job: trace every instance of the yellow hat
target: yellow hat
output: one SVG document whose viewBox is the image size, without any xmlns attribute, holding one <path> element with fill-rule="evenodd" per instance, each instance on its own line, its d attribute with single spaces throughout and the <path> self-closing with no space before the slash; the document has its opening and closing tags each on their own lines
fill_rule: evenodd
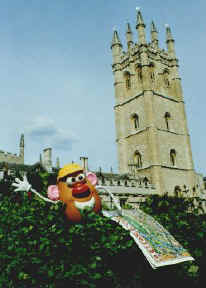
<svg viewBox="0 0 206 288">
<path fill-rule="evenodd" d="M 57 180 L 58 182 L 60 178 L 64 177 L 69 174 L 71 174 L 75 172 L 84 170 L 83 167 L 82 168 L 79 164 L 75 163 L 71 163 L 64 166 L 64 167 L 60 169 L 58 175 Z"/>
</svg>

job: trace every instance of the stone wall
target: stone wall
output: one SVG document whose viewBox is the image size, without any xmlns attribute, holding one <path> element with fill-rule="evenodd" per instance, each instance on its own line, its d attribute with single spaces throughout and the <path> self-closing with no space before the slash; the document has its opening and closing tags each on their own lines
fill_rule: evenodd
<svg viewBox="0 0 206 288">
<path fill-rule="evenodd" d="M 0 151 L 0 162 L 14 163 L 17 164 L 24 164 L 24 157 L 16 155 L 17 154 L 13 154 L 8 152 Z"/>
<path fill-rule="evenodd" d="M 142 185 L 137 187 L 117 186 L 101 185 L 103 186 L 98 185 L 100 186 L 97 186 L 98 192 L 104 204 L 109 208 L 115 208 L 115 206 L 111 197 L 108 191 L 109 190 L 114 196 L 117 201 L 121 207 L 128 205 L 134 208 L 138 208 L 141 202 L 145 201 L 145 198 L 153 194 L 158 194 L 154 186 L 146 186 Z"/>
</svg>

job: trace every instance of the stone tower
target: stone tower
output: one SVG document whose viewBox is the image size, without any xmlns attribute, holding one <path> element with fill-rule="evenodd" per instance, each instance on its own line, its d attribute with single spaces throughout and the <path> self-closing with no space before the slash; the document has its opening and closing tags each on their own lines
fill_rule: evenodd
<svg viewBox="0 0 206 288">
<path fill-rule="evenodd" d="M 58 156 L 56 159 L 56 168 L 59 169 L 60 169 L 60 160 Z"/>
<path fill-rule="evenodd" d="M 49 172 L 52 172 L 52 148 L 45 148 L 43 151 L 43 155 L 42 164 L 45 169 Z"/>
<path fill-rule="evenodd" d="M 24 162 L 24 134 L 21 134 L 20 142 L 19 146 L 20 152 L 19 151 L 19 156 L 21 159 L 23 164 Z"/>
<path fill-rule="evenodd" d="M 172 195 L 177 189 L 181 189 L 185 184 L 192 191 L 195 185 L 195 175 L 190 142 L 190 137 L 188 131 L 181 84 L 181 81 L 178 70 L 178 60 L 176 57 L 174 41 L 170 27 L 166 25 L 166 38 L 167 52 L 163 49 L 159 48 L 158 37 L 158 32 L 153 21 L 151 24 L 151 42 L 146 42 L 145 25 L 141 12 L 137 10 L 137 23 L 136 28 L 138 35 L 138 43 L 134 43 L 132 30 L 128 22 L 126 29 L 127 51 L 123 51 L 121 42 L 117 30 L 114 31 L 111 45 L 113 60 L 114 87 L 115 91 L 115 104 L 114 108 L 116 131 L 116 139 L 118 151 L 119 173 L 129 173 L 137 176 L 146 176 L 151 183 L 155 184 L 160 194 L 167 192 Z"/>
</svg>

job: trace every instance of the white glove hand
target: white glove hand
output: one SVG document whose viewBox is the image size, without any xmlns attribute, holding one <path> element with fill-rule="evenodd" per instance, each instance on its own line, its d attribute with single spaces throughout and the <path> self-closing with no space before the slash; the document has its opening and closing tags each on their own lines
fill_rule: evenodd
<svg viewBox="0 0 206 288">
<path fill-rule="evenodd" d="M 23 176 L 23 180 L 22 182 L 19 178 L 15 178 L 15 181 L 17 182 L 12 183 L 12 186 L 17 187 L 14 191 L 16 192 L 19 191 L 24 191 L 28 192 L 30 190 L 31 186 L 28 181 L 26 175 Z"/>
</svg>

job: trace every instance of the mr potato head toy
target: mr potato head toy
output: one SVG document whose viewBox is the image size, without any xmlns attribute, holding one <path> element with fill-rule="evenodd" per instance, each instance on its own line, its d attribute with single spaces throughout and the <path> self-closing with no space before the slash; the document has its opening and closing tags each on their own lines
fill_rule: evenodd
<svg viewBox="0 0 206 288">
<path fill-rule="evenodd" d="M 95 174 L 91 173 L 85 174 L 82 167 L 77 164 L 73 163 L 74 164 L 69 164 L 64 166 L 59 172 L 57 179 L 57 183 L 59 194 L 59 200 L 66 204 L 66 210 L 65 212 L 68 219 L 72 222 L 81 222 L 81 217 L 80 210 L 84 210 L 85 208 L 89 208 L 97 213 L 101 211 L 101 201 L 96 189 L 94 188 L 97 183 L 97 179 Z"/>
<path fill-rule="evenodd" d="M 48 188 L 48 198 L 44 197 L 31 187 L 25 175 L 22 182 L 19 178 L 15 179 L 16 183 L 11 184 L 16 187 L 15 191 L 25 191 L 34 193 L 44 200 L 55 204 L 60 201 L 66 204 L 66 208 L 65 213 L 68 220 L 73 223 L 77 223 L 81 222 L 82 218 L 80 211 L 83 210 L 88 209 L 97 213 L 99 213 L 101 209 L 101 201 L 99 196 L 95 187 L 97 184 L 97 178 L 95 174 L 91 172 L 85 173 L 84 169 L 80 165 L 76 163 L 71 163 L 66 165 L 61 169 L 59 171 L 57 178 L 57 185 L 50 185 Z"/>
</svg>

